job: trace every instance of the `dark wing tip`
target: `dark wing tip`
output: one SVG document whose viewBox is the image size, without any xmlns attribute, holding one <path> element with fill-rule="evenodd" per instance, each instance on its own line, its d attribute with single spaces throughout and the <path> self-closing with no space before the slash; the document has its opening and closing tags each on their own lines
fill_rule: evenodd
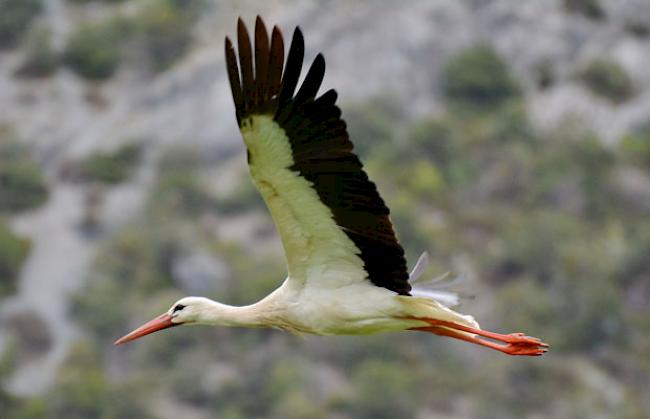
<svg viewBox="0 0 650 419">
<path fill-rule="evenodd" d="M 297 26 L 294 31 L 292 42 L 296 42 L 298 46 L 304 49 L 304 37 L 301 28 Z"/>
<path fill-rule="evenodd" d="M 243 104 L 242 89 L 236 55 L 232 42 L 229 37 L 226 36 L 224 46 L 228 77 L 238 120 L 240 117 L 240 110 Z"/>
<path fill-rule="evenodd" d="M 299 27 L 297 27 L 294 31 L 288 55 L 285 64 L 284 73 L 282 77 L 282 85 L 279 98 L 279 103 L 282 104 L 287 102 L 292 98 L 301 72 L 304 56 L 304 38 Z"/>
<path fill-rule="evenodd" d="M 275 104 L 277 95 L 279 94 L 281 83 L 282 74 L 284 67 L 284 42 L 282 32 L 278 26 L 274 26 L 272 31 L 270 47 L 270 53 L 269 68 L 267 78 L 268 85 L 266 94 L 267 93 L 273 104 Z"/>
<path fill-rule="evenodd" d="M 267 32 L 266 27 L 266 26 L 262 18 L 258 15 L 256 19 L 255 25 L 255 29 L 256 35 L 263 32 L 266 37 Z"/>
<path fill-rule="evenodd" d="M 269 68 L 270 48 L 267 29 L 262 19 L 258 15 L 255 25 L 255 76 L 256 94 L 255 107 L 261 107 L 267 101 L 266 96 L 269 85 L 267 76 Z"/>
<path fill-rule="evenodd" d="M 244 22 L 241 18 L 238 19 L 237 30 L 238 40 L 239 44 L 240 54 L 242 53 L 241 48 L 242 50 L 242 43 L 246 43 L 247 44 L 249 49 L 250 49 L 250 38 L 248 30 Z"/>
<path fill-rule="evenodd" d="M 324 57 L 322 53 L 318 53 L 313 62 L 312 66 L 315 66 L 322 67 L 324 70 L 325 66 L 325 61 Z"/>
<path fill-rule="evenodd" d="M 316 104 L 319 106 L 327 107 L 328 106 L 334 106 L 338 97 L 338 92 L 334 89 L 330 89 L 319 97 L 320 98 L 316 99 Z"/>
<path fill-rule="evenodd" d="M 294 99 L 297 104 L 303 103 L 315 98 L 324 78 L 325 70 L 325 61 L 323 55 L 319 53 L 314 60 L 299 90 Z"/>
<path fill-rule="evenodd" d="M 241 81 L 243 93 L 243 108 L 242 115 L 246 115 L 254 105 L 256 96 L 252 46 L 248 30 L 242 19 L 239 17 L 237 30 L 238 34 L 238 48 L 241 76 Z"/>
</svg>

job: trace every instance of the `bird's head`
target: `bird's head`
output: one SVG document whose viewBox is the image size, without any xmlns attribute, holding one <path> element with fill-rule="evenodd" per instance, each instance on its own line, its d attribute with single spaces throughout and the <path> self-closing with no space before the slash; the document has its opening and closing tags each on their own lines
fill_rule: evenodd
<svg viewBox="0 0 650 419">
<path fill-rule="evenodd" d="M 115 344 L 119 345 L 134 340 L 154 332 L 168 328 L 185 324 L 193 324 L 200 323 L 210 310 L 214 302 L 206 298 L 198 297 L 185 297 L 174 303 L 169 310 L 134 330 L 116 341 Z"/>
</svg>

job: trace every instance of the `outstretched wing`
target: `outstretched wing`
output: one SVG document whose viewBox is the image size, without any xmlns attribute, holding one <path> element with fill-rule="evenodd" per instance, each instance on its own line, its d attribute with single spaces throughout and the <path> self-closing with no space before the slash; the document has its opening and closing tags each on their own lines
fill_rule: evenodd
<svg viewBox="0 0 650 419">
<path fill-rule="evenodd" d="M 286 255 L 290 279 L 310 286 L 337 287 L 366 280 L 402 295 L 409 295 L 410 288 L 403 249 L 396 238 L 387 208 L 377 191 L 375 184 L 370 181 L 353 149 L 339 108 L 335 105 L 337 94 L 333 89 L 316 98 L 325 73 L 325 64 L 322 54 L 316 57 L 298 91 L 294 94 L 302 68 L 304 43 L 300 28 L 295 30 L 286 62 L 284 58 L 284 41 L 279 29 L 274 26 L 270 40 L 263 21 L 258 16 L 255 29 L 255 46 L 253 51 L 247 30 L 241 18 L 238 23 L 238 58 L 230 39 L 226 38 L 225 49 L 228 73 L 239 126 L 246 144 L 250 174 L 267 205 L 279 231 Z"/>
</svg>

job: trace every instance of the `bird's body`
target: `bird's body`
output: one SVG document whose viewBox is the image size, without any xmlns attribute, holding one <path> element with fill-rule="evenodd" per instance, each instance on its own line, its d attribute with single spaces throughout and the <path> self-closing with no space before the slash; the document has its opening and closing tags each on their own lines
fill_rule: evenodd
<svg viewBox="0 0 650 419">
<path fill-rule="evenodd" d="M 191 323 L 216 326 L 263 327 L 270 327 L 299 334 L 303 333 L 321 335 L 359 335 L 383 332 L 391 332 L 427 326 L 427 322 L 412 317 L 433 317 L 461 323 L 471 327 L 479 327 L 470 316 L 463 316 L 430 299 L 395 295 L 395 293 L 362 283 L 331 290 L 313 289 L 302 289 L 292 286 L 292 279 L 287 279 L 279 288 L 255 304 L 241 307 L 224 305 L 202 297 L 186 297 L 177 303 L 187 307 L 194 306 L 202 306 L 196 311 L 203 313 Z"/>
<path fill-rule="evenodd" d="M 123 343 L 160 329 L 183 324 L 196 324 L 277 328 L 292 332 L 325 335 L 346 334 L 355 335 L 406 330 L 424 331 L 468 341 L 515 355 L 540 355 L 546 351 L 546 344 L 522 334 L 503 335 L 481 330 L 474 318 L 456 312 L 440 302 L 444 295 L 439 291 L 412 286 L 422 270 L 424 258 L 420 259 L 411 275 L 407 272 L 404 252 L 395 235 L 388 209 L 354 153 L 333 89 L 316 98 L 324 76 L 325 62 L 319 53 L 299 88 L 295 93 L 302 67 L 304 48 L 302 33 L 296 28 L 286 62 L 284 58 L 284 43 L 279 29 L 274 27 L 270 41 L 263 21 L 257 17 L 254 50 L 242 20 L 238 26 L 239 61 L 231 41 L 226 37 L 226 61 L 238 122 L 246 147 L 251 178 L 264 199 L 274 220 L 283 244 L 287 260 L 288 276 L 279 288 L 258 302 L 249 306 L 233 307 L 199 297 L 187 297 L 180 300 L 167 312 L 117 341 Z"/>
</svg>

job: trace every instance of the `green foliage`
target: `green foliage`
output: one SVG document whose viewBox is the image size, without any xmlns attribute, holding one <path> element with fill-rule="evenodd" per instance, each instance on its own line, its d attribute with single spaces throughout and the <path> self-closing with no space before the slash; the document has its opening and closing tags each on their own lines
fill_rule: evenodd
<svg viewBox="0 0 650 419">
<path fill-rule="evenodd" d="M 24 398 L 15 397 L 6 392 L 2 389 L 0 389 L 0 411 L 2 411 L 4 415 L 13 419 L 40 419 L 44 417 L 46 413 L 44 401 L 38 398 Z"/>
<path fill-rule="evenodd" d="M 221 298 L 231 304 L 240 305 L 244 305 L 249 304 L 262 298 L 280 285 L 284 274 L 284 268 L 279 261 L 268 258 L 251 263 L 250 256 L 243 248 L 233 245 L 224 245 L 219 250 L 229 262 L 232 273 L 232 280 L 226 292 Z"/>
<path fill-rule="evenodd" d="M 34 208 L 42 204 L 46 201 L 48 194 L 42 171 L 36 162 L 31 159 L 26 148 L 10 140 L 0 144 L 0 212 L 14 213 Z M 0 136 L 0 142 L 6 139 Z"/>
<path fill-rule="evenodd" d="M 45 77 L 51 75 L 56 69 L 59 63 L 59 57 L 53 50 L 51 44 L 51 32 L 45 28 L 41 27 L 36 29 L 28 36 L 25 47 L 26 51 L 24 60 L 15 73 L 22 77 Z"/>
<path fill-rule="evenodd" d="M 443 174 L 447 181 L 451 180 L 452 174 L 452 162 L 457 159 L 458 147 L 458 143 L 454 137 L 453 128 L 443 120 L 437 119 L 427 119 L 427 120 L 415 122 L 409 129 L 407 136 L 407 147 L 412 156 L 418 156 L 435 164 Z"/>
<path fill-rule="evenodd" d="M 646 278 L 650 277 L 650 265 L 647 261 L 647 255 L 650 254 L 650 223 L 646 222 L 642 224 L 635 225 L 633 231 L 631 231 L 627 240 L 627 247 L 624 252 L 621 263 L 616 268 L 617 271 L 615 277 L 618 278 L 620 283 L 626 287 L 632 287 Z"/>
<path fill-rule="evenodd" d="M 117 281 L 122 287 L 127 286 L 133 287 L 142 291 L 149 292 L 171 285 L 171 264 L 180 251 L 182 245 L 181 238 L 174 233 L 173 227 L 165 228 L 162 225 L 154 229 L 152 225 L 142 224 L 127 229 L 107 243 L 107 247 L 103 250 L 104 254 L 99 270 L 112 277 L 111 281 Z"/>
<path fill-rule="evenodd" d="M 168 216 L 195 217 L 204 213 L 214 211 L 219 204 L 201 177 L 199 171 L 206 165 L 199 150 L 177 147 L 166 151 L 160 159 L 159 168 L 160 176 L 152 192 L 150 199 L 153 204 L 149 210 L 152 214 L 162 217 Z"/>
<path fill-rule="evenodd" d="M 45 202 L 48 194 L 40 168 L 34 162 L 27 160 L 21 161 L 3 161 L 0 170 L 0 211 L 13 212 L 17 212 L 33 208 L 38 206 Z"/>
<path fill-rule="evenodd" d="M 385 147 L 391 142 L 394 132 L 394 121 L 402 117 L 401 111 L 396 106 L 394 102 L 388 97 L 380 96 L 372 100 L 347 107 L 345 116 L 347 123 L 350 136 L 354 142 L 354 151 L 363 159 L 372 152 L 376 153 L 378 147 Z"/>
<path fill-rule="evenodd" d="M 564 8 L 569 12 L 574 13 L 581 14 L 586 17 L 593 20 L 604 20 L 606 16 L 605 12 L 602 7 L 599 0 L 564 0 Z"/>
<path fill-rule="evenodd" d="M 31 24 L 35 18 L 39 15 L 43 8 L 42 0 L 0 0 L 0 50 L 16 46 L 23 38 L 28 31 Z"/>
<path fill-rule="evenodd" d="M 413 192 L 422 196 L 435 196 L 441 193 L 445 185 L 439 170 L 428 162 L 424 160 L 420 160 L 413 165 L 409 171 L 409 174 L 405 180 Z"/>
<path fill-rule="evenodd" d="M 74 30 L 69 39 L 63 59 L 64 63 L 80 76 L 90 80 L 104 80 L 110 78 L 115 72 L 121 60 L 121 43 L 125 34 L 125 29 L 122 20 L 116 19 L 104 22 L 92 24 L 83 24 Z"/>
<path fill-rule="evenodd" d="M 468 48 L 450 59 L 444 69 L 444 75 L 443 82 L 445 95 L 451 103 L 473 108 L 486 109 L 500 105 L 509 100 L 520 96 L 520 89 L 510 73 L 506 64 L 493 48 L 487 45 L 477 45 Z"/>
<path fill-rule="evenodd" d="M 131 310 L 142 306 L 133 305 L 135 301 L 149 299 L 157 293 L 174 287 L 172 268 L 174 262 L 183 250 L 183 246 L 180 235 L 174 226 L 154 225 L 150 222 L 140 222 L 129 227 L 115 236 L 100 250 L 96 265 L 83 290 L 73 300 L 72 312 L 79 323 L 99 341 L 106 343 L 126 331 Z"/>
<path fill-rule="evenodd" d="M 346 410 L 350 411 L 355 418 L 371 418 L 375 419 L 405 417 L 414 417 L 418 406 L 415 402 L 416 398 L 417 385 L 412 374 L 406 372 L 395 363 L 389 363 L 367 360 L 355 369 L 353 380 L 356 393 L 350 400 Z"/>
<path fill-rule="evenodd" d="M 127 304 L 128 300 L 124 294 L 124 288 L 116 278 L 106 278 L 99 280 L 93 279 L 85 289 L 83 293 L 75 297 L 72 302 L 72 314 L 77 321 L 88 331 L 98 338 L 102 339 L 107 344 L 124 329 L 124 325 L 128 324 L 128 315 Z"/>
<path fill-rule="evenodd" d="M 94 2 L 113 3 L 122 3 L 130 0 L 67 0 L 73 3 L 82 4 L 92 3 Z"/>
<path fill-rule="evenodd" d="M 624 28 L 627 32 L 637 37 L 642 38 L 650 36 L 650 24 L 641 17 L 637 16 L 628 18 L 625 23 Z"/>
<path fill-rule="evenodd" d="M 225 196 L 221 196 L 215 200 L 216 209 L 222 214 L 227 215 L 241 214 L 255 209 L 264 210 L 265 206 L 263 199 L 253 184 L 249 177 L 245 179 L 240 179 L 235 187 L 230 193 Z"/>
<path fill-rule="evenodd" d="M 502 319 L 506 319 L 507 327 L 517 329 L 524 327 L 539 330 L 556 350 L 589 350 L 610 339 L 620 327 L 616 319 L 620 300 L 615 281 L 611 280 L 615 273 L 613 269 L 620 263 L 619 257 L 608 252 L 604 246 L 612 241 L 612 230 L 605 230 L 598 233 L 590 232 L 589 228 L 574 217 L 551 213 L 543 213 L 528 217 L 519 216 L 510 222 L 504 235 L 502 248 L 504 253 L 501 257 L 491 259 L 500 261 L 501 267 L 496 276 L 497 281 L 504 287 L 499 298 Z M 524 305 L 517 302 L 528 301 Z"/>
<path fill-rule="evenodd" d="M 540 205 L 562 207 L 566 210 L 581 212 L 584 216 L 593 217 L 603 216 L 613 202 L 611 182 L 611 170 L 615 162 L 615 156 L 613 152 L 603 146 L 599 139 L 588 133 L 578 132 L 572 138 L 565 133 L 558 133 L 545 140 L 546 144 L 553 143 L 550 147 L 534 148 L 537 153 L 532 163 L 532 176 L 526 189 L 526 203 L 535 206 Z"/>
<path fill-rule="evenodd" d="M 634 94 L 635 86 L 633 81 L 623 67 L 614 61 L 604 58 L 599 58 L 593 60 L 584 67 L 577 75 L 581 83 L 593 93 L 616 104 L 624 102 L 630 99 Z"/>
<path fill-rule="evenodd" d="M 158 164 L 159 170 L 162 174 L 166 174 L 174 172 L 179 172 L 194 173 L 205 166 L 205 154 L 201 149 L 190 147 L 184 145 L 182 146 L 173 146 L 164 150 Z"/>
<path fill-rule="evenodd" d="M 139 160 L 142 150 L 140 145 L 136 144 L 127 144 L 110 153 L 93 154 L 79 165 L 77 176 L 86 181 L 94 181 L 106 184 L 115 184 L 120 183 L 128 179 L 132 175 Z"/>
<path fill-rule="evenodd" d="M 111 77 L 126 57 L 137 57 L 137 62 L 141 63 L 144 56 L 150 69 L 157 73 L 168 68 L 188 51 L 192 40 L 191 29 L 199 14 L 203 2 L 199 0 L 182 1 L 172 0 L 141 1 L 136 13 L 129 15 L 117 15 L 113 18 L 99 23 L 80 25 L 70 37 L 63 61 L 76 73 L 89 80 L 104 80 Z M 77 0 L 84 3 L 91 0 Z M 109 0 L 116 3 L 121 0 Z M 125 51 L 131 51 L 128 55 Z"/>
<path fill-rule="evenodd" d="M 19 237 L 12 233 L 8 226 L 4 223 L 0 221 L 0 298 L 15 292 L 20 271 L 25 260 L 29 253 L 31 245 L 29 241 Z"/>
<path fill-rule="evenodd" d="M 585 210 L 585 214 L 591 217 L 596 217 L 603 216 L 611 207 L 609 200 L 612 199 L 612 192 L 613 188 L 610 184 L 610 177 L 611 170 L 614 164 L 614 155 L 611 150 L 607 149 L 597 137 L 593 136 L 588 136 L 577 144 L 579 147 L 575 152 L 576 160 L 582 173 L 582 177 L 580 185 L 585 195 L 586 201 Z"/>
<path fill-rule="evenodd" d="M 138 400 L 139 389 L 129 385 L 111 385 L 105 376 L 98 359 L 89 346 L 78 344 L 74 349 L 65 364 L 54 389 L 47 397 L 47 417 L 55 419 L 61 418 L 76 419 L 98 418 L 103 419 L 129 417 L 148 419 L 152 417 Z"/>
<path fill-rule="evenodd" d="M 207 189 L 195 174 L 184 172 L 172 172 L 161 177 L 153 193 L 154 199 L 160 207 L 156 211 L 168 211 L 189 216 L 194 216 L 199 215 L 216 207 L 216 203 L 215 198 L 211 196 Z"/>
<path fill-rule="evenodd" d="M 320 419 L 325 417 L 325 411 L 322 407 L 310 400 L 304 392 L 296 388 L 289 389 L 280 396 L 274 404 L 273 417 L 278 419 L 282 418 L 303 419 Z"/>
<path fill-rule="evenodd" d="M 49 414 L 55 418 L 80 418 L 100 417 L 103 409 L 103 395 L 107 390 L 107 383 L 102 371 L 97 367 L 95 355 L 90 352 L 90 348 L 78 345 L 70 356 L 67 364 L 61 374 L 55 390 L 49 397 Z"/>
<path fill-rule="evenodd" d="M 619 145 L 619 148 L 624 158 L 650 171 L 650 120 L 644 123 L 633 132 L 625 136 L 621 141 Z"/>
<path fill-rule="evenodd" d="M 42 356 L 51 348 L 53 340 L 47 323 L 36 313 L 29 311 L 14 313 L 10 318 L 8 330 L 16 343 L 16 361 L 21 362 L 25 362 L 31 360 L 31 358 Z"/>
<path fill-rule="evenodd" d="M 155 72 L 163 71 L 169 67 L 187 51 L 191 43 L 191 28 L 198 13 L 198 8 L 201 2 L 196 0 L 186 1 L 166 0 L 151 2 L 134 18 L 132 22 L 141 40 L 145 52 L 149 59 L 151 67 Z"/>
</svg>

